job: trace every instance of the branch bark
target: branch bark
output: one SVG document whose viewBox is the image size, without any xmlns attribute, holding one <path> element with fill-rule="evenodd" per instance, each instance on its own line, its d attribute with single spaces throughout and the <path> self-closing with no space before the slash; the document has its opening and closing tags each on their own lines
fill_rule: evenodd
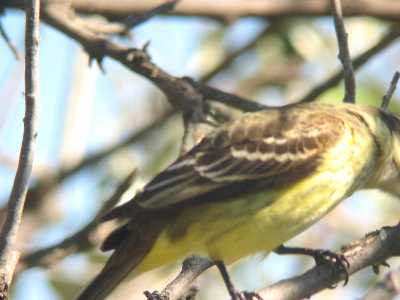
<svg viewBox="0 0 400 300">
<path fill-rule="evenodd" d="M 105 38 L 97 36 L 92 32 L 86 31 L 74 20 L 78 17 L 71 17 L 73 14 L 67 6 L 60 4 L 54 4 L 46 7 L 43 11 L 43 19 L 48 23 L 66 34 L 81 43 L 88 53 L 100 63 L 105 56 L 111 57 L 132 71 L 141 75 L 150 81 L 160 89 L 166 96 L 172 106 L 183 111 L 194 111 L 203 109 L 204 99 L 210 99 L 214 101 L 224 103 L 245 111 L 252 110 L 250 111 L 258 110 L 265 107 L 250 100 L 212 88 L 207 89 L 207 95 L 203 94 L 197 87 L 201 86 L 205 89 L 205 85 L 195 85 L 193 80 L 186 77 L 180 78 L 173 76 L 153 63 L 146 51 L 146 46 L 142 49 L 132 49 L 126 48 L 111 42 Z M 228 98 L 235 99 L 231 102 L 227 103 Z"/>
<path fill-rule="evenodd" d="M 355 70 L 359 69 L 362 66 L 367 62 L 374 56 L 378 54 L 387 47 L 392 44 L 395 40 L 399 38 L 400 34 L 400 28 L 397 24 L 393 24 L 389 29 L 376 44 L 359 55 L 353 60 L 352 64 Z M 337 85 L 343 77 L 343 72 L 340 70 L 323 82 L 319 84 L 313 88 L 307 93 L 302 97 L 293 102 L 311 102 L 324 93 L 329 89 Z"/>
<path fill-rule="evenodd" d="M 32 168 L 37 135 L 37 117 L 38 111 L 37 104 L 39 96 L 39 30 L 40 0 L 32 0 L 27 2 L 26 13 L 25 46 L 26 50 L 25 69 L 25 106 L 24 129 L 19 161 L 15 177 L 11 194 L 9 200 L 6 218 L 1 230 L 0 237 L 0 299 L 6 299 L 8 295 L 8 291 L 19 255 L 19 251 L 16 248 L 17 236 L 21 220 Z"/>
<path fill-rule="evenodd" d="M 351 103 L 355 103 L 356 91 L 356 85 L 354 73 L 348 44 L 348 35 L 345 29 L 343 18 L 341 3 L 341 0 L 330 0 L 333 15 L 336 34 L 338 42 L 339 53 L 338 56 L 342 64 L 343 68 L 344 79 L 345 87 L 345 91 L 344 95 L 343 102 Z"/>
<path fill-rule="evenodd" d="M 394 74 L 390 84 L 389 88 L 387 92 L 383 97 L 381 107 L 382 109 L 387 110 L 391 99 L 393 94 L 394 93 L 397 86 L 397 84 L 400 78 L 400 72 L 396 71 Z"/>
<path fill-rule="evenodd" d="M 175 10 L 167 13 L 169 14 L 183 16 L 195 16 L 210 17 L 215 19 L 230 20 L 240 17 L 256 17 L 269 18 L 327 16 L 331 13 L 328 1 L 324 0 L 289 1 L 273 0 L 268 1 L 260 0 L 245 1 L 241 0 L 218 1 L 209 0 L 185 0 L 177 6 Z M 80 13 L 93 14 L 100 14 L 112 18 L 121 18 L 129 16 L 133 14 L 143 13 L 163 2 L 159 0 L 133 1 L 129 0 L 109 1 L 85 0 L 71 0 L 70 2 L 73 9 Z M 393 21 L 400 20 L 400 3 L 396 1 L 352 0 L 347 0 L 343 2 L 343 11 L 346 16 L 369 16 Z M 23 0 L 6 0 L 6 2 L 12 2 L 17 3 Z"/>
</svg>

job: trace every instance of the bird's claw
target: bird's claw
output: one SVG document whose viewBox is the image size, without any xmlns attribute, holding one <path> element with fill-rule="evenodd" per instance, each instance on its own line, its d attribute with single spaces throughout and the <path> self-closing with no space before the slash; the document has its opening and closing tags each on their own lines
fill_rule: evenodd
<svg viewBox="0 0 400 300">
<path fill-rule="evenodd" d="M 232 300 L 263 300 L 263 298 L 258 294 L 254 292 L 251 292 L 244 291 L 240 292 L 236 292 L 234 298 L 233 296 Z"/>
<path fill-rule="evenodd" d="M 168 299 L 159 292 L 157 291 L 152 292 L 146 291 L 144 291 L 144 295 L 146 296 L 147 300 L 166 300 Z"/>
<path fill-rule="evenodd" d="M 344 286 L 348 283 L 349 277 L 348 269 L 350 265 L 348 261 L 344 255 L 340 254 L 327 250 L 315 250 L 315 253 L 312 255 L 317 265 L 328 265 L 330 266 L 332 271 L 332 275 L 335 276 L 341 273 L 345 273 L 345 277 L 343 286 Z M 329 288 L 335 288 L 336 286 L 334 285 Z"/>
</svg>

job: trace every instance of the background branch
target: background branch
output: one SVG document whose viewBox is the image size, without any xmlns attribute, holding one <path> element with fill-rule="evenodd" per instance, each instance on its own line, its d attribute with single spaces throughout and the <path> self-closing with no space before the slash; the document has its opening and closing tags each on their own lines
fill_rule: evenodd
<svg viewBox="0 0 400 300">
<path fill-rule="evenodd" d="M 151 62 L 150 58 L 145 49 L 131 49 L 122 47 L 111 42 L 90 32 L 84 31 L 74 20 L 71 16 L 72 12 L 66 6 L 58 4 L 54 4 L 46 7 L 43 11 L 43 19 L 47 22 L 81 43 L 91 56 L 95 58 L 100 63 L 105 56 L 109 56 L 119 62 L 132 71 L 141 75 L 157 86 L 166 96 L 172 106 L 185 111 L 190 111 L 196 108 L 202 107 L 204 95 L 199 91 L 195 87 L 187 78 L 179 78 L 171 75 Z M 258 109 L 261 105 L 232 94 L 230 96 L 236 100 L 230 104 L 233 106 L 244 111 L 250 107 Z M 217 93 L 208 94 L 206 97 L 218 102 L 226 102 L 227 92 Z M 215 91 L 216 89 L 210 90 Z"/>
<path fill-rule="evenodd" d="M 29 188 L 26 201 L 25 212 L 35 212 L 41 205 L 44 198 L 66 180 L 77 174 L 81 171 L 85 169 L 96 165 L 105 159 L 110 157 L 118 151 L 140 141 L 150 134 L 159 129 L 164 124 L 176 116 L 176 111 L 165 111 L 152 122 L 138 131 L 133 132 L 126 137 L 116 143 L 90 154 L 80 161 L 72 165 L 64 167 L 54 172 L 54 174 L 47 174 L 36 181 L 33 186 Z M 4 215 L 7 208 L 5 207 L 0 209 L 0 216 Z"/>
<path fill-rule="evenodd" d="M 195 0 L 185 0 L 177 6 L 175 10 L 167 12 L 172 15 L 189 16 L 196 16 L 209 17 L 222 20 L 230 20 L 240 17 L 258 17 L 267 18 L 298 17 L 327 16 L 331 14 L 330 8 L 327 0 L 284 1 L 276 0 L 265 1 L 261 0 L 244 1 L 238 0 L 232 0 L 224 2 L 220 1 L 206 0 L 199 1 Z M 112 18 L 122 18 L 137 13 L 143 13 L 163 2 L 159 0 L 135 1 L 126 0 L 112 1 L 80 0 L 70 0 L 73 9 L 80 13 L 93 14 L 100 14 Z M 400 9 L 400 5 L 397 1 L 351 0 L 343 1 L 343 11 L 346 16 L 367 16 L 385 19 L 394 21 L 400 19 L 398 12 Z M 6 0 L 6 2 L 16 4 L 21 1 Z"/>
<path fill-rule="evenodd" d="M 398 82 L 400 78 L 400 72 L 396 71 L 391 81 L 389 88 L 387 92 L 383 97 L 381 107 L 382 109 L 387 110 L 391 99 L 396 88 Z"/>
<path fill-rule="evenodd" d="M 390 28 L 387 33 L 383 35 L 381 39 L 375 44 L 354 58 L 352 64 L 355 70 L 359 69 L 361 67 L 366 63 L 374 56 L 378 54 L 383 50 L 394 42 L 400 35 L 400 28 L 397 24 L 393 24 Z M 343 72 L 340 70 L 326 80 L 319 84 L 313 88 L 307 93 L 303 97 L 293 102 L 311 102 L 331 88 L 337 85 L 343 77 Z"/>
<path fill-rule="evenodd" d="M 102 206 L 93 219 L 84 227 L 69 237 L 52 246 L 41 249 L 25 255 L 22 257 L 18 272 L 24 269 L 37 266 L 48 267 L 53 265 L 70 254 L 77 253 L 90 249 L 94 246 L 100 244 L 97 242 L 101 239 L 96 231 L 99 225 L 99 220 L 103 214 L 116 205 L 123 195 L 129 188 L 132 185 L 136 175 L 136 170 L 133 170 L 121 183 L 116 189 L 114 193 L 106 200 L 104 201 Z"/>
<path fill-rule="evenodd" d="M 0 34 L 1 36 L 4 40 L 11 51 L 14 55 L 17 60 L 20 60 L 20 56 L 16 48 L 9 37 L 1 22 L 0 23 Z"/>
<path fill-rule="evenodd" d="M 32 170 L 34 153 L 36 144 L 37 132 L 38 105 L 39 91 L 39 30 L 40 0 L 32 0 L 27 2 L 26 9 L 26 18 L 25 41 L 26 54 L 25 63 L 25 107 L 24 128 L 19 161 L 7 209 L 6 218 L 1 230 L 0 237 L 0 299 L 7 299 L 8 291 L 19 256 L 19 251 L 16 249 L 18 232 L 21 221 L 27 191 L 30 177 Z"/>
<path fill-rule="evenodd" d="M 355 103 L 356 91 L 356 84 L 354 74 L 348 43 L 348 35 L 345 29 L 342 12 L 341 0 L 330 0 L 334 20 L 336 36 L 337 36 L 339 52 L 338 56 L 342 64 L 344 76 L 345 90 L 343 102 L 351 103 Z"/>
</svg>

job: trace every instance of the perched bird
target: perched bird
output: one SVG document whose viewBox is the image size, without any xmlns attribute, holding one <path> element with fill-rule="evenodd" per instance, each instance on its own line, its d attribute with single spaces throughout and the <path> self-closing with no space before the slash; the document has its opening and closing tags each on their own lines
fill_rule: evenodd
<svg viewBox="0 0 400 300">
<path fill-rule="evenodd" d="M 400 137 L 400 120 L 392 114 L 376 108 L 351 104 L 330 105 L 310 103 L 290 105 L 285 107 L 244 114 L 239 118 L 217 128 L 148 183 L 142 191 L 130 201 L 114 209 L 105 216 L 105 220 L 117 218 L 125 221 L 124 225 L 111 233 L 102 245 L 102 250 L 115 250 L 105 266 L 78 298 L 82 300 L 104 299 L 132 270 L 139 274 L 191 254 L 201 255 L 226 264 L 234 262 L 241 258 L 261 251 L 270 252 L 317 221 L 355 191 L 364 188 L 380 188 L 399 195 Z"/>
</svg>

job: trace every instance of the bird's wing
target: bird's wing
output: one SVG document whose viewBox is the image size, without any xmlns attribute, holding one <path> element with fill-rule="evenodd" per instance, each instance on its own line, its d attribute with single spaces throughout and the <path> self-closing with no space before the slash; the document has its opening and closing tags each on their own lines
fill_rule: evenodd
<svg viewBox="0 0 400 300">
<path fill-rule="evenodd" d="M 256 181 L 264 186 L 276 186 L 289 183 L 306 176 L 318 165 L 318 161 L 324 151 L 336 143 L 345 128 L 344 122 L 333 113 L 322 106 L 320 109 L 310 109 L 306 107 L 298 108 L 278 109 L 244 115 L 237 120 L 217 130 L 201 142 L 185 155 L 180 158 L 157 176 L 147 185 L 137 201 L 138 206 L 151 209 L 167 208 L 175 205 L 192 203 L 217 197 L 207 197 L 213 192 L 221 192 L 220 196 L 227 192 L 235 196 L 240 196 L 240 192 L 246 192 Z"/>
</svg>

